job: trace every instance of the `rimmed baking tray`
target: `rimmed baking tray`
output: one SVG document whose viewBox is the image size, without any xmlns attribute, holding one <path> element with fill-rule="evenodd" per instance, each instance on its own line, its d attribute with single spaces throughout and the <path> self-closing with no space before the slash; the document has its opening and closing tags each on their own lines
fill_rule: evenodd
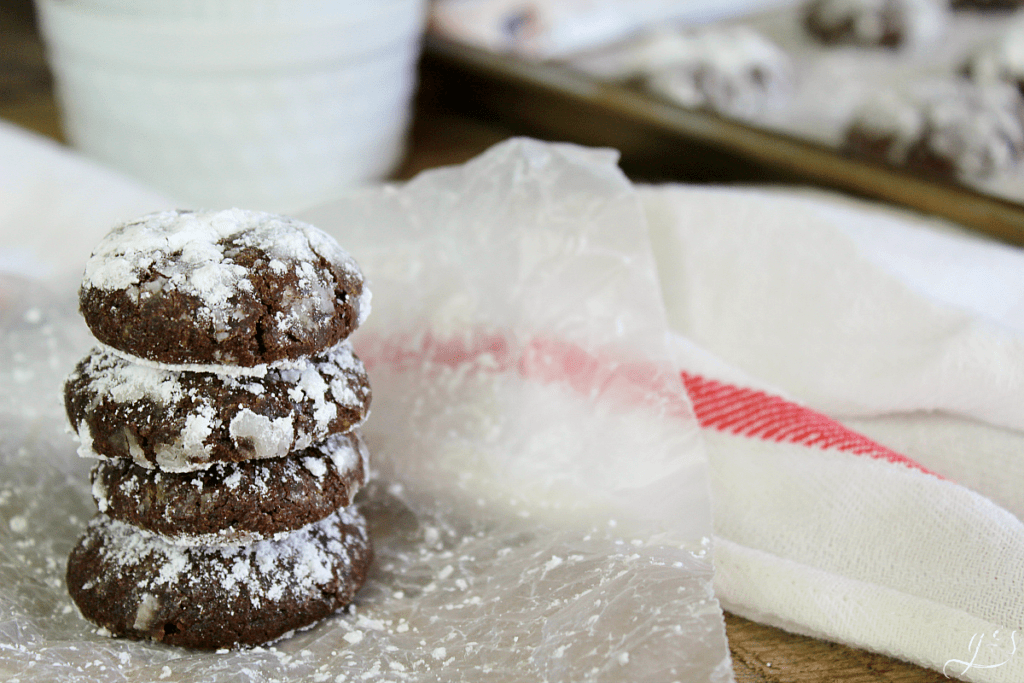
<svg viewBox="0 0 1024 683">
<path fill-rule="evenodd" d="M 640 180 L 783 182 L 826 187 L 918 210 L 947 219 L 1009 243 L 1024 245 L 1024 205 L 955 184 L 918 177 L 902 170 L 845 156 L 833 148 L 702 112 L 684 109 L 655 96 L 621 84 L 602 82 L 562 64 L 530 61 L 511 55 L 499 54 L 437 36 L 425 38 L 422 76 L 435 80 L 433 87 L 444 93 L 445 102 L 537 137 L 619 148 L 623 155 L 623 169 Z"/>
</svg>

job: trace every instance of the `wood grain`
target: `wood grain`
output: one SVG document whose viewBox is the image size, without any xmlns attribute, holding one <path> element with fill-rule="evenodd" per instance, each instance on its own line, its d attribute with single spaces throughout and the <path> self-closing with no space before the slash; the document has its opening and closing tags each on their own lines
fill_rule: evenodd
<svg viewBox="0 0 1024 683">
<path fill-rule="evenodd" d="M 877 683 L 929 683 L 949 682 L 948 678 L 939 673 L 881 655 L 857 650 L 841 645 L 785 632 L 775 628 L 756 623 L 726 612 L 725 620 L 737 683 Z"/>
</svg>

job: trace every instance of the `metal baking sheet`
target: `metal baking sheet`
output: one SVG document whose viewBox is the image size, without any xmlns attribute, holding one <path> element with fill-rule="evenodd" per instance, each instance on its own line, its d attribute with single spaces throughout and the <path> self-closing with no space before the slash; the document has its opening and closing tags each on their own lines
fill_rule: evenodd
<svg viewBox="0 0 1024 683">
<path fill-rule="evenodd" d="M 1024 246 L 1024 205 L 954 183 L 922 178 L 900 169 L 848 157 L 830 146 L 698 111 L 684 109 L 655 96 L 621 84 L 601 82 L 561 63 L 537 62 L 507 54 L 499 54 L 431 34 L 425 40 L 422 77 L 434 80 L 434 87 L 443 92 L 447 106 L 459 107 L 528 135 L 620 149 L 624 170 L 639 180 L 665 181 L 790 183 L 825 187 L 934 214 L 1004 241 Z"/>
</svg>

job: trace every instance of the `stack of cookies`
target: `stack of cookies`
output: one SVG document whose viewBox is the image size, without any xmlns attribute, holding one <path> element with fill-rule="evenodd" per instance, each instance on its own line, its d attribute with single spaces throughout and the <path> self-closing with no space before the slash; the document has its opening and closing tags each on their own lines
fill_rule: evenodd
<svg viewBox="0 0 1024 683">
<path fill-rule="evenodd" d="M 79 454 L 98 459 L 92 471 L 92 492 L 99 511 L 68 559 L 67 588 L 84 616 L 114 635 L 206 649 L 264 644 L 311 625 L 348 604 L 364 580 L 373 554 L 364 521 L 351 502 L 368 475 L 367 453 L 358 428 L 368 413 L 371 393 L 366 372 L 346 339 L 369 312 L 370 297 L 357 264 L 333 239 L 310 225 L 264 213 L 234 210 L 218 212 L 162 212 L 117 226 L 101 242 L 87 264 L 80 292 L 80 311 L 100 344 L 81 360 L 64 384 L 66 414 L 81 443 Z"/>
</svg>

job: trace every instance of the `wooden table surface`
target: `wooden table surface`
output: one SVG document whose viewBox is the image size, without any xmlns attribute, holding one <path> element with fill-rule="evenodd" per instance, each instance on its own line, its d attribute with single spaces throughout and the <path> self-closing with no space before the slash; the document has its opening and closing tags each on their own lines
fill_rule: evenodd
<svg viewBox="0 0 1024 683">
<path fill-rule="evenodd" d="M 940 673 L 882 656 L 815 639 L 795 635 L 726 613 L 725 620 L 737 683 L 873 683 L 882 681 L 900 683 L 936 683 L 949 680 Z M 64 142 L 43 49 L 36 31 L 33 11 L 29 0 L 6 0 L 0 8 L 0 118 Z M 531 132 L 475 117 L 459 108 L 451 106 L 452 94 L 437 86 L 437 74 L 423 73 L 409 149 L 403 162 L 395 173 L 397 179 L 406 179 L 425 169 L 464 162 L 496 143 L 513 135 Z"/>
</svg>

